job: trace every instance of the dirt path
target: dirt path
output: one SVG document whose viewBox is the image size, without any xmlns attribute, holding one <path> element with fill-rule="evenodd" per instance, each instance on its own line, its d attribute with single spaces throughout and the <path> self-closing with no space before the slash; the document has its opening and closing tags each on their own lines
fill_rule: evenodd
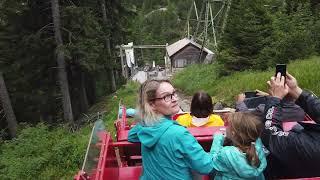
<svg viewBox="0 0 320 180">
<path fill-rule="evenodd" d="M 185 111 L 189 112 L 190 110 L 190 108 L 192 97 L 184 94 L 180 91 L 177 91 L 177 92 L 179 99 L 178 101 L 179 105 L 183 111 Z"/>
</svg>

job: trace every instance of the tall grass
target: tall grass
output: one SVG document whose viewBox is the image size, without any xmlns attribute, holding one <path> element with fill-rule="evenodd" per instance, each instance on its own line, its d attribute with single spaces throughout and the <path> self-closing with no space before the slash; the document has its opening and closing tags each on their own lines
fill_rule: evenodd
<svg viewBox="0 0 320 180">
<path fill-rule="evenodd" d="M 82 165 L 85 149 L 91 128 L 86 127 L 76 132 L 72 133 L 65 127 L 50 128 L 43 124 L 39 124 L 34 127 L 27 127 L 22 130 L 17 138 L 10 141 L 6 141 L 1 145 L 0 160 L 0 179 L 71 179 L 72 177 Z"/>
<path fill-rule="evenodd" d="M 201 89 L 207 91 L 214 99 L 218 101 L 222 101 L 230 105 L 233 101 L 234 97 L 238 94 L 245 91 L 259 89 L 267 92 L 267 86 L 266 82 L 275 74 L 275 67 L 270 68 L 266 71 L 255 71 L 249 70 L 242 72 L 238 72 L 226 77 L 218 78 L 216 64 L 212 64 L 210 65 L 196 65 L 189 67 L 182 71 L 176 74 L 173 79 L 173 82 L 176 87 L 189 94 L 192 94 Z M 312 91 L 316 94 L 320 95 L 320 85 L 319 81 L 320 77 L 320 57 L 310 57 L 312 58 L 301 60 L 297 60 L 293 62 L 288 65 L 287 70 L 294 76 L 295 76 L 298 82 L 301 87 Z"/>
<path fill-rule="evenodd" d="M 129 82 L 121 88 L 114 94 L 116 95 L 109 96 L 106 101 L 107 105 L 107 113 L 104 118 L 104 121 L 106 125 L 107 130 L 113 134 L 114 136 L 115 132 L 114 121 L 117 119 L 119 103 L 120 99 L 123 102 L 121 103 L 127 107 L 125 108 L 135 108 L 136 104 L 137 90 L 138 92 L 139 83 Z"/>
<path fill-rule="evenodd" d="M 174 77 L 173 80 L 173 84 L 177 87 L 185 92 L 185 93 L 190 94 L 194 93 L 196 90 L 201 89 L 208 89 L 213 86 L 218 77 L 217 68 L 216 64 L 203 65 L 199 65 L 198 64 L 190 66 L 182 71 L 178 72 Z"/>
</svg>

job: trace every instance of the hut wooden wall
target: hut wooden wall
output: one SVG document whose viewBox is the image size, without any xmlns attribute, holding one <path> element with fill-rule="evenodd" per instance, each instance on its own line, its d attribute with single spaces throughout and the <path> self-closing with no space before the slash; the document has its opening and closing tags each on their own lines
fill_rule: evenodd
<svg viewBox="0 0 320 180">
<path fill-rule="evenodd" d="M 173 67 L 176 67 L 176 63 L 175 62 L 180 59 L 185 59 L 186 61 L 186 65 L 198 63 L 202 63 L 205 58 L 207 54 L 207 52 L 203 51 L 202 55 L 200 59 L 200 62 L 198 62 L 200 54 L 200 48 L 197 47 L 191 44 L 189 44 L 183 48 L 175 54 L 172 56 L 170 58 L 172 62 Z"/>
</svg>

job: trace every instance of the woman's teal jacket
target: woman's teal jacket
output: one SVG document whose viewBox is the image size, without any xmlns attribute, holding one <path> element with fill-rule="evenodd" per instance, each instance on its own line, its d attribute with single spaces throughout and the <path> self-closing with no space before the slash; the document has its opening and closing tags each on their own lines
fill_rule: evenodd
<svg viewBox="0 0 320 180">
<path fill-rule="evenodd" d="M 141 142 L 142 159 L 143 167 L 143 173 L 140 179 L 144 180 L 163 179 L 173 180 L 177 179 L 186 180 L 192 179 L 191 169 L 203 174 L 209 174 L 213 169 L 214 165 L 212 155 L 206 153 L 193 136 L 189 132 L 186 128 L 169 119 L 164 117 L 160 123 L 154 126 L 148 127 L 138 124 L 129 131 L 128 141 L 133 142 Z"/>
</svg>

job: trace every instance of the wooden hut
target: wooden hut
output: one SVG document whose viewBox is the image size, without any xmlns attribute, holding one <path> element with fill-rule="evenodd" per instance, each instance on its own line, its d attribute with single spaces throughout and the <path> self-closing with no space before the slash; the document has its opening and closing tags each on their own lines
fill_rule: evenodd
<svg viewBox="0 0 320 180">
<path fill-rule="evenodd" d="M 201 63 L 213 61 L 212 60 L 214 53 L 208 49 L 204 47 L 203 48 L 197 43 L 187 38 L 184 38 L 166 47 L 167 54 L 169 58 L 170 63 L 172 68 L 182 68 L 190 64 Z M 201 54 L 201 50 L 202 48 L 202 52 Z"/>
</svg>

